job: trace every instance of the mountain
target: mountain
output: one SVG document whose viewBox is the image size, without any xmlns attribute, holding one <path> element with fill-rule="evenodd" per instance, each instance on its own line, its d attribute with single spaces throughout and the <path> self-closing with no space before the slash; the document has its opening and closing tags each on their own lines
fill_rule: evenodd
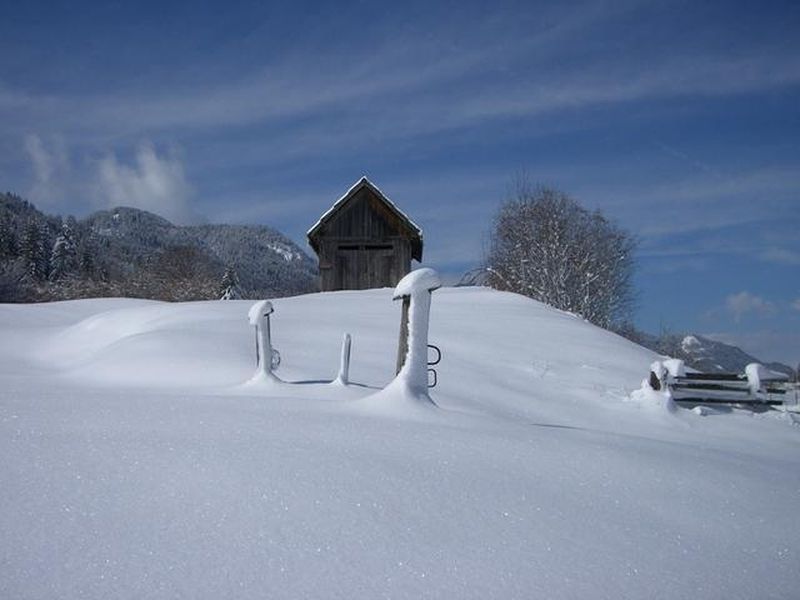
<svg viewBox="0 0 800 600">
<path fill-rule="evenodd" d="M 738 347 L 698 335 L 686 335 L 681 341 L 681 348 L 686 363 L 703 372 L 733 372 L 742 373 L 747 365 L 755 362 L 760 363 L 771 370 L 792 376 L 795 372 L 790 366 L 776 362 L 767 363 L 747 353 Z"/>
<path fill-rule="evenodd" d="M 157 215 L 136 208 L 122 207 L 96 212 L 81 220 L 48 215 L 36 209 L 32 204 L 13 194 L 0 194 L 0 301 L 34 301 L 99 296 L 125 296 L 177 300 L 210 299 L 219 297 L 224 271 L 235 272 L 239 296 L 251 298 L 285 296 L 316 290 L 316 263 L 292 241 L 275 229 L 265 226 L 212 224 L 192 226 L 178 226 Z"/>
<path fill-rule="evenodd" d="M 772 371 L 784 373 L 792 377 L 796 374 L 792 367 L 778 362 L 765 362 L 736 346 L 717 341 L 698 334 L 663 334 L 659 336 L 644 333 L 640 333 L 634 341 L 645 347 L 665 355 L 683 360 L 686 365 L 702 372 L 714 373 L 722 372 L 743 373 L 746 366 L 751 363 L 760 363 Z"/>
</svg>

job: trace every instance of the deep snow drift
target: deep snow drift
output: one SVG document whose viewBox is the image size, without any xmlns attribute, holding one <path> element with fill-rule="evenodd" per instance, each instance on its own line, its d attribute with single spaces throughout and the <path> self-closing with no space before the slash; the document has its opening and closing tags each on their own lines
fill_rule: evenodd
<svg viewBox="0 0 800 600">
<path fill-rule="evenodd" d="M 668 411 L 655 399 L 632 400 L 656 355 L 580 320 L 518 296 L 481 289 L 441 289 L 433 294 L 429 339 L 443 350 L 438 386 L 429 393 L 439 408 L 406 414 L 375 409 L 368 399 L 393 378 L 400 310 L 389 289 L 321 294 L 273 300 L 271 338 L 282 359 L 277 382 L 246 386 L 255 369 L 255 342 L 246 301 L 170 304 L 129 300 L 91 300 L 39 305 L 0 305 L 0 598 L 52 598 L 795 598 L 800 587 L 800 431 L 789 414 L 733 412 L 703 416 L 680 409 Z M 343 333 L 352 334 L 351 385 L 335 384 Z"/>
</svg>

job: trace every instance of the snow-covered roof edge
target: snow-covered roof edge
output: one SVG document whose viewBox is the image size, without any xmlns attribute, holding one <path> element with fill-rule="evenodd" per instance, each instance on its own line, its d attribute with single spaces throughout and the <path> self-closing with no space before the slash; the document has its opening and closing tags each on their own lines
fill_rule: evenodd
<svg viewBox="0 0 800 600">
<path fill-rule="evenodd" d="M 324 221 L 328 218 L 364 184 L 369 187 L 379 196 L 403 219 L 415 230 L 421 241 L 423 238 L 423 230 L 412 220 L 374 184 L 365 176 L 362 176 L 327 210 L 307 232 L 307 236 L 310 237 L 314 231 L 322 225 Z"/>
</svg>

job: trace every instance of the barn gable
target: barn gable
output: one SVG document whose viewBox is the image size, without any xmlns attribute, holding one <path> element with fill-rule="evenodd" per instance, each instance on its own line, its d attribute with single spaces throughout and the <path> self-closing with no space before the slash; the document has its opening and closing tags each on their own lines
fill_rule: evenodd
<svg viewBox="0 0 800 600">
<path fill-rule="evenodd" d="M 345 289 L 362 289 L 373 287 L 393 286 L 409 271 L 411 259 L 422 260 L 422 230 L 376 187 L 365 177 L 361 177 L 311 228 L 307 234 L 310 245 L 319 256 L 322 290 Z"/>
<path fill-rule="evenodd" d="M 404 213 L 376 186 L 364 176 L 358 181 L 322 215 L 318 221 L 308 230 L 307 235 L 311 247 L 318 253 L 318 239 L 327 234 L 366 239 L 395 235 L 407 237 L 412 241 L 412 257 L 418 261 L 422 260 L 422 230 Z"/>
</svg>

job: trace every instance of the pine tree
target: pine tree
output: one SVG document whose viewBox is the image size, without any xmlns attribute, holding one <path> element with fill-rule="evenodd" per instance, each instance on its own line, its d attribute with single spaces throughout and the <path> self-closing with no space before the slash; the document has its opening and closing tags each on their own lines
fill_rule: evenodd
<svg viewBox="0 0 800 600">
<path fill-rule="evenodd" d="M 220 287 L 220 300 L 230 300 L 239 299 L 242 295 L 239 287 L 238 278 L 235 268 L 230 264 L 225 270 Z"/>
<path fill-rule="evenodd" d="M 4 216 L 0 221 L 0 258 L 11 258 L 16 256 L 17 246 L 16 236 L 10 218 Z"/>
<path fill-rule="evenodd" d="M 89 229 L 88 233 L 84 231 L 83 235 L 80 236 L 76 244 L 78 267 L 79 272 L 84 276 L 93 280 L 97 274 L 97 261 L 96 257 L 97 247 L 95 236 L 93 231 Z"/>
<path fill-rule="evenodd" d="M 76 271 L 78 266 L 77 253 L 74 230 L 74 219 L 71 223 L 69 218 L 63 220 L 61 229 L 53 245 L 50 260 L 50 269 L 49 280 L 56 281 Z"/>
<path fill-rule="evenodd" d="M 37 281 L 43 281 L 47 275 L 47 254 L 44 243 L 45 239 L 43 228 L 35 219 L 31 219 L 26 223 L 21 242 L 20 254 L 25 261 L 26 269 L 26 275 L 30 280 Z"/>
</svg>

